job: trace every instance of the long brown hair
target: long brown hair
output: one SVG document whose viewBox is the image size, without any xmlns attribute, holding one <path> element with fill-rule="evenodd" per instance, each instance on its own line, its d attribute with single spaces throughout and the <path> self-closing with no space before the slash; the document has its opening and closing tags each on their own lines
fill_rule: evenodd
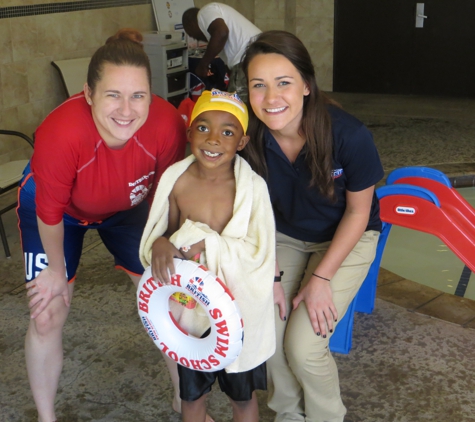
<svg viewBox="0 0 475 422">
<path fill-rule="evenodd" d="M 137 30 L 129 28 L 124 28 L 119 30 L 116 34 L 108 38 L 105 44 L 96 51 L 92 57 L 88 68 L 87 83 L 93 93 L 97 83 L 101 80 L 104 66 L 107 63 L 119 66 L 124 65 L 128 65 L 138 67 L 142 67 L 146 69 L 149 85 L 151 88 L 151 71 L 149 59 L 143 48 L 142 42 L 143 38 L 142 34 Z"/>
<path fill-rule="evenodd" d="M 315 72 L 310 55 L 301 41 L 294 35 L 285 31 L 274 30 L 260 33 L 256 38 L 247 48 L 241 64 L 247 79 L 249 64 L 257 55 L 266 54 L 279 54 L 288 59 L 298 71 L 310 91 L 309 95 L 304 96 L 303 111 L 299 133 L 306 141 L 306 152 L 305 161 L 311 172 L 310 187 L 317 187 L 322 194 L 329 199 L 334 199 L 334 185 L 331 173 L 333 168 L 332 163 L 332 153 L 333 147 L 331 118 L 326 108 L 327 104 L 339 105 L 318 89 L 316 81 Z M 264 123 L 257 118 L 251 107 L 248 107 L 250 116 L 248 134 L 251 140 L 242 153 L 256 172 L 266 179 L 267 173 L 264 151 L 264 134 L 266 127 Z"/>
</svg>

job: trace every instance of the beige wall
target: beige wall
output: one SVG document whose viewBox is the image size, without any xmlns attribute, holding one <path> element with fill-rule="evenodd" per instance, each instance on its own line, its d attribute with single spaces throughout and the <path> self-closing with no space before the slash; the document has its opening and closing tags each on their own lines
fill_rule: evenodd
<svg viewBox="0 0 475 422">
<path fill-rule="evenodd" d="M 275 29 L 284 30 L 285 28 L 286 6 L 287 0 L 277 0 L 273 1 L 267 0 L 255 0 L 255 19 L 253 23 L 263 31 Z"/>
<path fill-rule="evenodd" d="M 112 34 L 122 27 L 134 27 L 142 31 L 156 29 L 151 5 L 141 5 L 4 19 L 0 19 L 0 128 L 21 131 L 31 136 L 38 125 L 50 111 L 66 98 L 58 73 L 51 65 L 51 61 L 64 59 L 90 56 Z M 302 39 L 312 56 L 317 72 L 317 80 L 321 89 L 330 91 L 332 87 L 333 41 L 333 0 L 220 0 L 239 11 L 263 30 L 284 29 L 294 33 Z M 5 137 L 0 137 L 0 164 L 28 153 L 28 148 L 18 147 Z M 61 2 L 65 0 L 1 0 L 0 7 Z M 200 8 L 210 0 L 195 0 L 195 5 Z"/>
<path fill-rule="evenodd" d="M 51 65 L 51 61 L 65 59 L 91 56 L 97 48 L 101 46 L 109 36 L 122 27 L 133 27 L 143 31 L 156 29 L 151 5 L 120 7 L 4 19 L 0 19 L 0 128 L 23 132 L 31 137 L 35 129 L 50 111 L 67 98 L 57 70 Z M 30 152 L 23 142 L 15 143 L 8 137 L 0 137 L 0 164 Z M 9 0 L 14 6 L 38 3 L 38 0 Z M 6 0 L 2 0 L 2 7 Z"/>
<path fill-rule="evenodd" d="M 295 14 L 286 16 L 295 16 L 295 18 L 290 18 L 286 29 L 296 35 L 303 41 L 310 53 L 316 70 L 317 82 L 319 88 L 325 91 L 331 91 L 333 86 L 333 39 L 334 17 L 334 0 L 287 0 L 287 3 L 295 3 Z"/>
</svg>

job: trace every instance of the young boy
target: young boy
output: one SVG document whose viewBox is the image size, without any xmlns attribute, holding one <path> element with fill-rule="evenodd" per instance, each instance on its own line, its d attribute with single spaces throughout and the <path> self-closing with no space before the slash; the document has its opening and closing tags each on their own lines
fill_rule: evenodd
<svg viewBox="0 0 475 422">
<path fill-rule="evenodd" d="M 231 400 L 234 421 L 258 422 L 258 408 L 255 390 L 266 389 L 266 375 L 265 362 L 275 351 L 275 341 L 273 293 L 275 266 L 275 229 L 272 210 L 266 184 L 236 152 L 242 150 L 250 139 L 246 135 L 248 116 L 246 107 L 236 94 L 213 90 L 203 92 L 193 109 L 187 134 L 193 155 L 170 167 L 163 175 L 158 187 L 141 243 L 141 260 L 145 266 L 152 265 L 152 274 L 159 281 L 169 283 L 169 274 L 174 274 L 173 257 L 193 258 L 198 259 L 226 283 L 240 307 L 244 328 L 243 348 L 238 358 L 224 370 L 213 372 L 201 372 L 179 366 L 181 407 L 184 421 L 204 422 L 206 413 L 206 396 L 217 377 L 221 388 Z M 200 320 L 200 305 L 193 309 L 183 306 L 180 325 Z M 202 334 L 208 329 L 204 326 L 194 328 L 195 333 Z"/>
</svg>

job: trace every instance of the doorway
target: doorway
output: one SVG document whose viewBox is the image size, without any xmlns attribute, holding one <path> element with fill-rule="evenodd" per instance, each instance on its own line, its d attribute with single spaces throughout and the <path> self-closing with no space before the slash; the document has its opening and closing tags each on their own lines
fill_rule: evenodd
<svg viewBox="0 0 475 422">
<path fill-rule="evenodd" d="M 334 72 L 334 91 L 346 92 L 462 96 L 475 97 L 475 5 L 473 0 L 428 0 L 423 3 L 424 10 L 423 27 L 416 29 L 416 1 L 410 0 L 335 0 Z"/>
</svg>

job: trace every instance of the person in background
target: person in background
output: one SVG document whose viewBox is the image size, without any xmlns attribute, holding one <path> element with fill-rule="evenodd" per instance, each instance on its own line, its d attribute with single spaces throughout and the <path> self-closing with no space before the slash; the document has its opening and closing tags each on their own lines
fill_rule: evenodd
<svg viewBox="0 0 475 422">
<path fill-rule="evenodd" d="M 242 153 L 255 171 L 266 179 L 275 215 L 277 231 L 277 264 L 283 273 L 281 283 L 286 303 L 286 321 L 276 317 L 277 351 L 267 362 L 269 381 L 269 406 L 277 413 L 275 421 L 342 422 L 346 411 L 341 399 L 337 367 L 329 349 L 329 340 L 363 282 L 374 258 L 381 227 L 378 201 L 374 191 L 375 184 L 385 175 L 370 132 L 361 122 L 341 109 L 318 89 L 311 57 L 301 41 L 292 34 L 284 31 L 269 31 L 259 35 L 248 47 L 242 62 L 249 86 L 250 119 L 248 135 L 252 138 Z"/>
<path fill-rule="evenodd" d="M 110 253 L 114 256 L 116 267 L 125 270 L 136 286 L 144 270 L 138 255 L 140 239 L 148 216 L 149 204 L 161 175 L 170 165 L 183 158 L 186 140 L 185 126 L 176 109 L 169 103 L 151 93 L 151 72 L 148 58 L 141 45 L 142 35 L 134 29 L 121 29 L 97 50 L 90 62 L 84 92 L 71 97 L 49 114 L 36 131 L 35 149 L 30 163 L 26 169 L 19 193 L 18 217 L 26 270 L 26 285 L 31 318 L 25 341 L 25 350 L 28 375 L 40 422 L 56 421 L 54 402 L 63 363 L 62 330 L 69 313 L 84 235 L 88 229 L 96 229 Z"/>
<path fill-rule="evenodd" d="M 208 43 L 205 53 L 194 71 L 199 78 L 206 78 L 209 74 L 209 67 L 213 59 L 219 55 L 230 70 L 230 80 L 228 88 L 229 92 L 236 92 L 243 101 L 247 101 L 247 82 L 241 69 L 240 62 L 247 45 L 253 38 L 261 32 L 255 25 L 230 6 L 220 3 L 209 3 L 200 9 L 195 7 L 187 10 L 183 13 L 182 21 L 185 32 L 190 36 L 200 41 Z"/>
</svg>

